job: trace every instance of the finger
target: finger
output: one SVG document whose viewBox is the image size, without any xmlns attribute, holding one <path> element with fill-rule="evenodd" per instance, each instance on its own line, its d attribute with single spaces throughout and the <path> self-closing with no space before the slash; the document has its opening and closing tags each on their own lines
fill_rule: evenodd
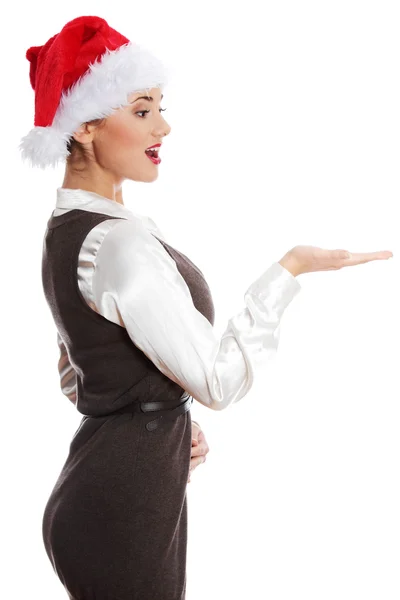
<svg viewBox="0 0 400 600">
<path fill-rule="evenodd" d="M 363 264 L 369 262 L 377 260 L 386 260 L 393 257 L 393 253 L 389 251 L 376 251 L 378 252 L 362 253 L 350 253 L 350 257 L 344 260 L 344 266 L 351 266 L 359 264 Z"/>
<path fill-rule="evenodd" d="M 192 457 L 199 457 L 207 455 L 204 449 L 199 449 L 199 447 L 192 447 L 191 456 Z"/>
<path fill-rule="evenodd" d="M 205 436 L 203 430 L 200 430 L 198 434 L 197 439 L 198 439 L 200 443 L 201 442 L 205 440 Z"/>
<path fill-rule="evenodd" d="M 209 450 L 208 446 L 204 444 L 200 444 L 197 446 L 192 446 L 191 452 L 191 456 L 198 456 L 207 454 Z"/>
<path fill-rule="evenodd" d="M 382 251 L 366 253 L 351 253 L 343 249 L 327 250 L 320 248 L 314 248 L 316 262 L 320 264 L 319 265 L 316 270 L 336 270 L 348 266 L 353 266 L 376 260 L 386 260 L 392 257 L 393 255 L 391 251 Z"/>
<path fill-rule="evenodd" d="M 203 431 L 200 431 L 198 436 L 197 439 L 199 443 L 199 444 L 204 445 L 208 447 L 208 445 Z"/>
<path fill-rule="evenodd" d="M 192 471 L 207 460 L 205 456 L 199 456 L 197 457 L 192 457 L 190 463 L 190 470 Z"/>
</svg>

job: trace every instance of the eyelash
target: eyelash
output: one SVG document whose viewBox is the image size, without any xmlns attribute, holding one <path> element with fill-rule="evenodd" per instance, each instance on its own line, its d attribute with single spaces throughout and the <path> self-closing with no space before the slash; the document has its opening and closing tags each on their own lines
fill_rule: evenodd
<svg viewBox="0 0 400 600">
<path fill-rule="evenodd" d="M 139 111 L 136 113 L 134 114 L 148 113 L 151 111 L 149 110 L 142 110 L 144 111 Z M 165 111 L 167 109 L 161 109 L 163 108 L 159 109 L 159 112 Z M 139 117 L 142 118 L 146 118 L 144 117 Z"/>
</svg>

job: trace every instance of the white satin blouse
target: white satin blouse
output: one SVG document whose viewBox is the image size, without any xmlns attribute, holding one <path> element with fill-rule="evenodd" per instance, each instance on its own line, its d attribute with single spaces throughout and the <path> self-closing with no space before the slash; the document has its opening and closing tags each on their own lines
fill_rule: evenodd
<svg viewBox="0 0 400 600">
<path fill-rule="evenodd" d="M 228 320 L 224 333 L 218 338 L 212 325 L 194 306 L 188 286 L 178 270 L 175 262 L 155 236 L 168 242 L 151 218 L 131 211 L 127 207 L 107 198 L 79 189 L 58 188 L 54 217 L 76 208 L 126 218 L 124 221 L 113 219 L 104 221 L 91 230 L 84 241 L 79 256 L 77 274 L 79 288 L 89 306 L 109 320 L 126 328 L 131 339 L 164 374 L 177 383 L 196 400 L 211 409 L 221 410 L 243 398 L 250 389 L 258 374 L 264 373 L 278 348 L 280 320 L 285 309 L 301 288 L 296 278 L 276 261 L 251 284 L 244 294 L 244 307 Z M 76 378 L 61 337 L 57 331 L 57 340 L 60 351 L 59 368 L 62 392 L 75 403 L 76 391 Z"/>
</svg>

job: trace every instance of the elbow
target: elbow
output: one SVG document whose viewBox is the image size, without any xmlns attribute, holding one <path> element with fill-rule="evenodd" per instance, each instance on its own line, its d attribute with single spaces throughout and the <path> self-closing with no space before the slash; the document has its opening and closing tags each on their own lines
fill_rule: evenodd
<svg viewBox="0 0 400 600">
<path fill-rule="evenodd" d="M 233 393 L 228 394 L 224 397 L 220 398 L 216 396 L 212 397 L 211 395 L 209 398 L 209 402 L 208 407 L 215 411 L 220 411 L 225 410 L 242 399 L 249 392 L 253 385 L 253 378 L 248 378 L 242 388 Z"/>
<path fill-rule="evenodd" d="M 242 386 L 238 389 L 234 387 L 231 389 L 222 389 L 222 385 L 214 386 L 212 389 L 209 385 L 207 388 L 207 394 L 203 394 L 202 396 L 192 397 L 209 409 L 215 411 L 222 411 L 228 409 L 232 404 L 236 403 L 246 395 L 253 386 L 254 378 L 252 374 L 243 381 Z"/>
<path fill-rule="evenodd" d="M 209 396 L 207 403 L 208 408 L 214 411 L 221 411 L 225 410 L 232 404 L 236 401 L 235 396 L 226 396 L 221 399 L 221 398 Z"/>
<path fill-rule="evenodd" d="M 229 407 L 228 406 L 230 404 L 219 401 L 214 401 L 214 399 L 211 403 L 211 404 L 206 405 L 209 406 L 207 407 L 214 411 L 222 411 Z"/>
<path fill-rule="evenodd" d="M 209 409 L 215 411 L 221 411 L 226 409 L 232 402 L 224 398 L 222 399 L 213 397 L 210 395 L 205 396 L 207 397 L 202 397 L 198 396 L 196 397 L 192 395 L 193 399 L 197 401 L 204 406 Z"/>
<path fill-rule="evenodd" d="M 249 392 L 253 385 L 254 379 L 252 373 L 248 371 L 248 377 L 243 381 L 242 386 L 238 389 L 229 390 L 225 395 L 218 396 L 218 393 L 213 396 L 210 395 L 210 408 L 215 411 L 220 411 L 224 410 L 241 400 Z"/>
</svg>

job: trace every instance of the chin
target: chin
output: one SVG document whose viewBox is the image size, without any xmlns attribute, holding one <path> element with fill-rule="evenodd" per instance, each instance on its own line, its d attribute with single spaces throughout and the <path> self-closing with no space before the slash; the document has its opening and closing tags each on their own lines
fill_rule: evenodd
<svg viewBox="0 0 400 600">
<path fill-rule="evenodd" d="M 143 170 L 140 174 L 136 171 L 135 173 L 128 173 L 123 177 L 132 181 L 146 183 L 150 183 L 157 180 L 159 173 L 157 168 L 154 168 L 154 170 L 147 170 L 147 172 Z"/>
<path fill-rule="evenodd" d="M 152 182 L 158 179 L 158 174 L 159 176 L 158 169 L 157 172 L 152 176 L 154 177 L 149 178 L 149 180 L 147 181 Z"/>
</svg>

